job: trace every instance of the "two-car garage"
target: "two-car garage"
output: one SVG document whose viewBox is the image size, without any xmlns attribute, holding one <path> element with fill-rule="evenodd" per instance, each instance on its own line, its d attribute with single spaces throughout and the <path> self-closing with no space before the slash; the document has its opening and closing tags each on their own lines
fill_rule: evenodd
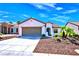
<svg viewBox="0 0 79 59">
<path fill-rule="evenodd" d="M 34 37 L 41 36 L 41 27 L 22 27 L 22 36 L 33 36 Z"/>
</svg>

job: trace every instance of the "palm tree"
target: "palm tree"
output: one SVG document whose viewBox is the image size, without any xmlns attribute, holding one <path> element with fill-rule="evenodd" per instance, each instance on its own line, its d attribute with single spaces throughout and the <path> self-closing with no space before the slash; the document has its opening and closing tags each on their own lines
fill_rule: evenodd
<svg viewBox="0 0 79 59">
<path fill-rule="evenodd" d="M 73 36 L 75 34 L 74 30 L 68 27 L 66 27 L 66 32 L 67 36 Z"/>
<path fill-rule="evenodd" d="M 66 37 L 66 26 L 65 26 L 61 27 L 62 32 L 61 30 L 62 37 Z"/>
<path fill-rule="evenodd" d="M 67 37 L 73 36 L 75 34 L 74 30 L 68 27 L 65 26 L 60 28 L 63 30 L 61 31 L 62 35 L 62 37 L 66 38 Z"/>
</svg>

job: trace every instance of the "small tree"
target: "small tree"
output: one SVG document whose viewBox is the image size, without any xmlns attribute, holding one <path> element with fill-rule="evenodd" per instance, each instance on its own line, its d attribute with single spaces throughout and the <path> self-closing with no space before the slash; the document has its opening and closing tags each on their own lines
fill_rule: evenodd
<svg viewBox="0 0 79 59">
<path fill-rule="evenodd" d="M 12 24 L 14 23 L 10 21 L 9 23 Z"/>
<path fill-rule="evenodd" d="M 17 24 L 21 23 L 19 22 L 21 21 L 17 21 Z"/>
</svg>

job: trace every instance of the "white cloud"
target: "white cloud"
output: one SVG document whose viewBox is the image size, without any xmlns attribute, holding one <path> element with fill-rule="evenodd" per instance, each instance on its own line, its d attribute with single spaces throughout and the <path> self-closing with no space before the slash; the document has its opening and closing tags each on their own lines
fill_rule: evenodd
<svg viewBox="0 0 79 59">
<path fill-rule="evenodd" d="M 1 22 L 9 22 L 6 20 L 1 18 L 0 21 Z"/>
<path fill-rule="evenodd" d="M 47 17 L 49 16 L 43 13 L 40 13 L 39 16 L 42 17 Z"/>
<path fill-rule="evenodd" d="M 39 3 L 37 4 L 32 4 L 33 6 L 39 8 L 37 9 L 41 9 L 49 11 L 50 9 L 45 6 L 48 6 L 54 8 L 55 8 L 55 5 L 57 4 L 53 3 Z"/>
<path fill-rule="evenodd" d="M 41 9 L 48 9 L 41 3 L 37 3 L 39 4 L 32 4 L 33 6 L 38 8 Z"/>
<path fill-rule="evenodd" d="M 58 16 L 58 14 L 52 14 L 52 16 Z"/>
<path fill-rule="evenodd" d="M 56 10 L 62 10 L 64 8 L 60 7 L 56 7 Z"/>
<path fill-rule="evenodd" d="M 65 16 L 56 16 L 58 17 L 50 18 L 50 20 L 52 20 L 64 23 L 70 19 L 69 17 Z"/>
<path fill-rule="evenodd" d="M 74 9 L 72 10 L 67 10 L 64 12 L 62 13 L 65 14 L 74 13 L 78 11 L 79 10 Z"/>
<path fill-rule="evenodd" d="M 21 14 L 17 16 L 22 19 L 29 18 L 30 16 L 26 14 Z M 16 19 L 16 16 L 15 17 Z"/>
<path fill-rule="evenodd" d="M 2 16 L 6 18 L 10 16 L 5 15 L 7 16 Z"/>
<path fill-rule="evenodd" d="M 45 4 L 46 3 L 42 4 L 50 7 L 53 7 L 54 8 L 56 4 L 54 3 L 47 3 Z"/>
<path fill-rule="evenodd" d="M 3 19 L 0 19 L 1 22 Z"/>
<path fill-rule="evenodd" d="M 11 17 L 15 17 L 17 16 L 13 16 Z"/>
<path fill-rule="evenodd" d="M 47 7 L 46 6 L 52 7 L 53 8 L 57 10 L 62 10 L 64 8 L 60 7 L 56 7 L 56 3 L 40 3 L 36 4 L 32 4 L 33 6 L 39 8 L 37 9 L 41 9 L 49 11 L 51 10 Z"/>
<path fill-rule="evenodd" d="M 3 13 L 8 14 L 10 12 L 4 11 L 0 11 L 0 13 Z"/>
<path fill-rule="evenodd" d="M 25 17 L 31 17 L 29 15 L 25 14 L 21 15 Z"/>
</svg>

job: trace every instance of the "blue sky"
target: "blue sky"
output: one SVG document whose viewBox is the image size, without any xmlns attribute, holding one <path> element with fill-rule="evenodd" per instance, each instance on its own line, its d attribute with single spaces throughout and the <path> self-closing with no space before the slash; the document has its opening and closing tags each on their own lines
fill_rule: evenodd
<svg viewBox="0 0 79 59">
<path fill-rule="evenodd" d="M 0 22 L 4 22 L 4 21 L 8 22 L 12 21 L 10 22 L 16 23 L 18 21 L 23 21 L 31 17 L 32 17 L 44 22 L 51 22 L 57 24 L 61 26 L 64 25 L 69 21 L 79 21 L 79 4 L 75 3 L 12 3 L 14 4 L 10 3 L 5 3 L 7 4 L 3 3 L 1 4 L 0 5 Z"/>
</svg>

